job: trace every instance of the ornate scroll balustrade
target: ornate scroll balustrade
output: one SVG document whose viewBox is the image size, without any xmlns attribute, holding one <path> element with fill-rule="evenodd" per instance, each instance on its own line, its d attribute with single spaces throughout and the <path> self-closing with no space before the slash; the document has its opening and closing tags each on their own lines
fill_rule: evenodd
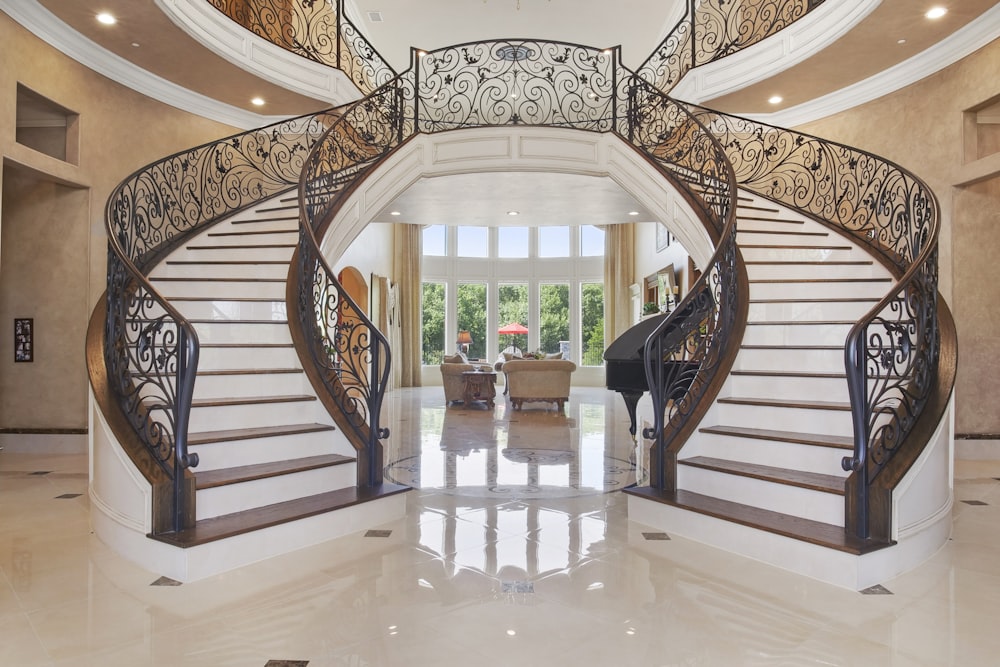
<svg viewBox="0 0 1000 667">
<path fill-rule="evenodd" d="M 702 402 L 712 400 L 711 387 L 728 373 L 727 352 L 737 341 L 737 324 L 745 299 L 739 299 L 735 213 L 736 187 L 732 169 L 721 146 L 687 109 L 636 77 L 630 86 L 627 134 L 630 142 L 648 155 L 689 198 L 718 244 L 702 275 L 678 306 L 647 339 L 644 349 L 644 364 L 654 410 L 653 426 L 644 430 L 643 436 L 654 441 L 650 465 L 650 487 L 662 490 L 675 490 L 676 453 L 683 441 L 679 436 L 693 424 L 693 415 Z"/>
<path fill-rule="evenodd" d="M 407 103 L 413 100 L 412 78 L 406 74 L 393 80 L 365 99 L 351 106 L 315 147 L 302 171 L 299 188 L 301 224 L 298 251 L 297 308 L 300 327 L 314 368 L 328 395 L 339 406 L 341 423 L 352 430 L 358 442 L 363 443 L 363 454 L 358 467 L 360 485 L 379 485 L 383 478 L 383 449 L 380 440 L 389 437 L 389 429 L 380 426 L 381 407 L 389 376 L 391 359 L 388 341 L 340 285 L 322 252 L 317 239 L 322 237 L 343 195 L 350 190 L 349 186 L 370 167 L 413 134 L 412 113 Z"/>
<path fill-rule="evenodd" d="M 463 44 L 428 53 L 415 53 L 416 86 L 418 93 L 415 110 L 419 131 L 430 133 L 462 128 L 505 125 L 541 125 L 604 132 L 614 129 L 617 123 L 619 97 L 617 91 L 624 71 L 619 67 L 619 48 L 600 50 L 573 44 L 532 40 L 503 40 Z"/>
<path fill-rule="evenodd" d="M 778 32 L 817 8 L 825 0 L 688 0 L 687 10 L 681 20 L 637 71 L 640 77 L 664 92 L 669 92 L 691 69 L 723 58 L 757 43 Z"/>
<path fill-rule="evenodd" d="M 166 530 L 179 530 L 190 517 L 182 488 L 185 469 L 198 465 L 197 455 L 186 452 L 187 426 L 198 359 L 198 338 L 191 324 L 162 297 L 146 279 L 146 274 L 163 256 L 198 229 L 222 217 L 294 186 L 311 144 L 329 127 L 335 117 L 323 112 L 241 134 L 179 153 L 143 168 L 122 182 L 110 196 L 106 210 L 106 225 L 109 241 L 106 322 L 104 336 L 104 355 L 108 379 L 125 418 L 161 468 L 174 480 L 172 519 Z"/>
<path fill-rule="evenodd" d="M 915 425 L 933 391 L 940 349 L 937 306 L 939 205 L 929 187 L 918 178 L 885 159 L 841 144 L 692 106 L 695 115 L 713 132 L 727 152 L 740 186 L 841 229 L 882 257 L 895 273 L 899 282 L 851 329 L 845 344 L 845 361 L 852 406 L 855 452 L 844 459 L 844 469 L 854 471 L 848 487 L 855 489 L 855 497 L 848 497 L 848 529 L 860 538 L 889 539 L 887 524 L 870 527 L 870 490 L 878 475 L 898 452 Z"/>
<path fill-rule="evenodd" d="M 396 75 L 394 71 L 346 15 L 343 0 L 338 0 L 335 4 L 326 0 L 208 0 L 218 9 L 231 19 L 257 35 L 291 52 L 314 61 L 343 71 L 364 94 L 370 93 Z"/>
</svg>

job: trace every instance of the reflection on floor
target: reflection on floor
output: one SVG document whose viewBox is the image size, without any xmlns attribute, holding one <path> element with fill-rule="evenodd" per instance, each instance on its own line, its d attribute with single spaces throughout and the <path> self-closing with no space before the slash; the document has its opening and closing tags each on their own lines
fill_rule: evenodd
<svg viewBox="0 0 1000 667">
<path fill-rule="evenodd" d="M 636 484 L 637 460 L 641 478 L 643 458 L 628 432 L 629 423 L 623 400 L 616 394 L 601 388 L 576 388 L 562 411 L 556 410 L 553 403 L 527 403 L 517 412 L 502 398 L 491 411 L 482 403 L 445 405 L 440 388 L 398 390 L 388 414 L 392 434 L 385 457 L 389 480 L 426 490 L 460 496 L 519 499 L 567 497 L 606 493 Z"/>
<path fill-rule="evenodd" d="M 467 666 L 834 665 L 995 665 L 1000 648 L 1000 557 L 1000 462 L 957 462 L 953 540 L 921 567 L 883 585 L 888 594 L 866 595 L 833 587 L 629 522 L 621 488 L 633 473 L 598 475 L 599 460 L 630 461 L 630 439 L 618 440 L 621 415 L 608 403 L 602 418 L 584 416 L 585 399 L 562 417 L 542 414 L 508 417 L 503 399 L 493 416 L 433 404 L 440 387 L 394 397 L 392 473 L 416 475 L 422 486 L 409 494 L 406 519 L 202 581 L 177 586 L 109 551 L 88 532 L 87 458 L 0 453 L 0 665 L 257 667 L 285 665 L 372 667 Z M 534 435 L 542 422 L 570 432 L 577 463 L 530 461 L 555 441 Z M 532 426 L 514 448 L 535 451 L 521 462 L 507 458 L 514 418 Z M 509 492 L 476 490 L 476 479 L 491 480 L 490 450 L 496 451 L 496 486 Z M 600 436 L 589 425 L 603 419 L 617 434 Z M 488 427 L 478 441 L 469 425 L 481 419 Z M 421 426 L 425 409 L 439 426 Z M 464 440 L 474 447 L 462 455 L 457 448 Z"/>
</svg>

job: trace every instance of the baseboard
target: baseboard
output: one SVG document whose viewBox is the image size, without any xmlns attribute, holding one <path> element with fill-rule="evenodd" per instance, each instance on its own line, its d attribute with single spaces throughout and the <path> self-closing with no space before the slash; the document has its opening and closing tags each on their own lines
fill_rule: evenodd
<svg viewBox="0 0 1000 667">
<path fill-rule="evenodd" d="M 956 435 L 955 442 L 955 459 L 960 460 L 991 461 L 1000 461 L 1000 436 L 994 436 L 991 438 L 985 438 L 962 436 Z"/>
<path fill-rule="evenodd" d="M 0 432 L 0 449 L 9 453 L 36 454 L 88 454 L 88 435 L 86 429 L 57 429 L 47 430 L 7 429 Z"/>
</svg>

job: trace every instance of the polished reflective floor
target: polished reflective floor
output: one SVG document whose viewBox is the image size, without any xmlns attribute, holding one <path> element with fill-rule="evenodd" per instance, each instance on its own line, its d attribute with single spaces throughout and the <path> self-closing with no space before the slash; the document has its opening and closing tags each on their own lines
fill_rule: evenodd
<svg viewBox="0 0 1000 667">
<path fill-rule="evenodd" d="M 583 390 L 562 416 L 541 409 L 509 414 L 502 398 L 494 410 L 441 406 L 440 387 L 397 393 L 391 409 L 394 447 L 387 455 L 391 475 L 419 485 L 409 496 L 406 519 L 209 579 L 177 586 L 111 552 L 89 533 L 86 457 L 0 453 L 0 665 L 173 666 L 426 666 L 893 665 L 997 665 L 1000 657 L 1000 462 L 956 462 L 954 538 L 922 567 L 884 584 L 883 594 L 864 595 L 823 584 L 629 522 L 621 487 L 630 483 L 643 460 L 622 428 L 617 396 Z M 561 448 L 556 432 L 570 437 Z"/>
</svg>

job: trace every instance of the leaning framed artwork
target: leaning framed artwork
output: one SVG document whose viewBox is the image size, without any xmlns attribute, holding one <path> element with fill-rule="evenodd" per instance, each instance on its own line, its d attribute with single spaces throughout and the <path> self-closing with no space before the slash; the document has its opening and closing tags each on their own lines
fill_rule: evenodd
<svg viewBox="0 0 1000 667">
<path fill-rule="evenodd" d="M 33 318 L 14 318 L 14 362 L 33 362 Z"/>
<path fill-rule="evenodd" d="M 668 229 L 663 225 L 659 223 L 656 223 L 656 252 L 660 252 L 670 246 L 671 240 L 671 235 Z"/>
</svg>

